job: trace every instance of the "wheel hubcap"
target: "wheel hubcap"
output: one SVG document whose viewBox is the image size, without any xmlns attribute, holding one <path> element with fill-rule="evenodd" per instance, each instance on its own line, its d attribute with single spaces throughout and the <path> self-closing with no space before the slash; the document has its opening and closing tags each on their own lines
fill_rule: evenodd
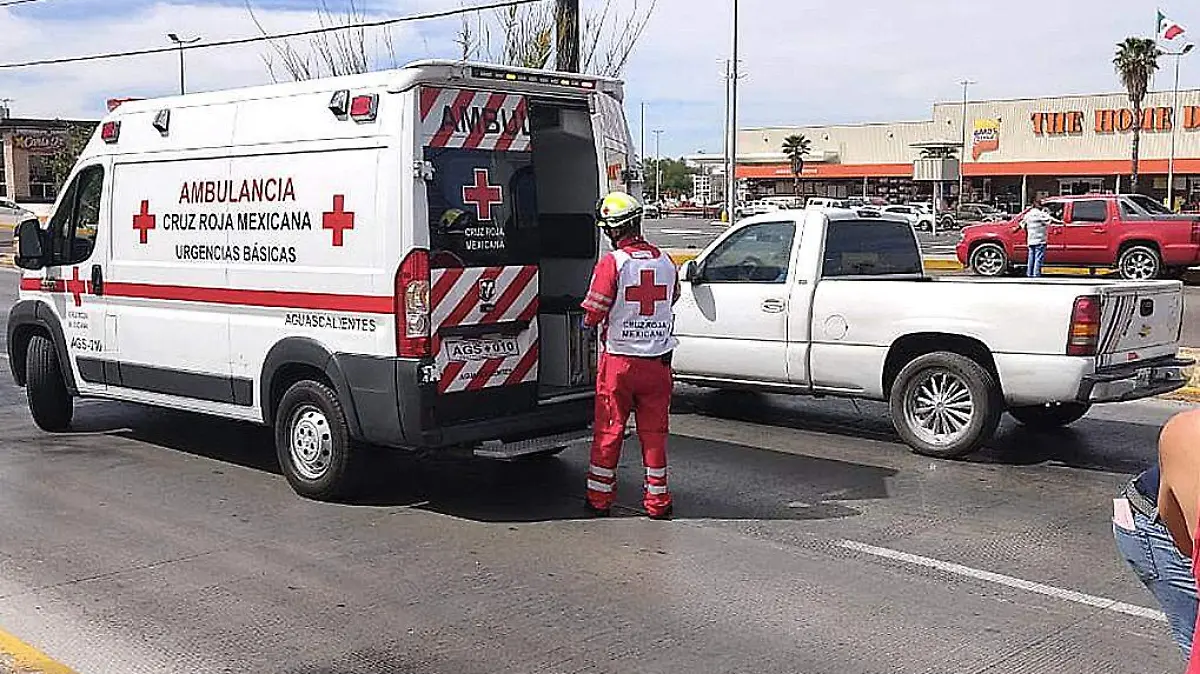
<svg viewBox="0 0 1200 674">
<path fill-rule="evenodd" d="M 975 252 L 973 266 L 976 271 L 981 274 L 991 276 L 1000 274 L 1003 270 L 1005 262 L 1004 257 L 1000 250 L 993 246 L 983 246 Z"/>
<path fill-rule="evenodd" d="M 329 469 L 332 456 L 332 436 L 329 424 L 323 412 L 315 406 L 305 405 L 296 410 L 289 425 L 290 445 L 290 454 L 294 468 L 304 479 L 317 480 L 324 476 Z"/>
<path fill-rule="evenodd" d="M 967 383 L 954 373 L 944 370 L 933 370 L 925 373 L 909 388 L 905 400 L 904 411 L 907 425 L 923 442 L 941 446 L 953 444 L 966 435 L 973 419 L 975 409 L 973 397 Z"/>
<path fill-rule="evenodd" d="M 1152 256 L 1144 252 L 1138 251 L 1126 256 L 1122 269 L 1123 274 L 1127 279 L 1144 280 L 1151 278 L 1157 272 L 1157 262 Z"/>
</svg>

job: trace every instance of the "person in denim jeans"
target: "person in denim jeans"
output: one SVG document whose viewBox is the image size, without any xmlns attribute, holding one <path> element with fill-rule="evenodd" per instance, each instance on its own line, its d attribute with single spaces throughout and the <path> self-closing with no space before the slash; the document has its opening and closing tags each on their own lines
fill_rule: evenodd
<svg viewBox="0 0 1200 674">
<path fill-rule="evenodd" d="M 1157 505 L 1160 472 L 1157 464 L 1129 482 L 1121 496 L 1114 500 L 1113 530 L 1117 548 L 1139 579 L 1154 596 L 1165 614 L 1175 641 L 1183 651 L 1185 658 L 1190 656 L 1197 617 L 1198 598 L 1191 560 L 1180 553 L 1170 533 L 1158 516 Z"/>
<path fill-rule="evenodd" d="M 1049 224 L 1060 222 L 1043 208 L 1043 200 L 1038 197 L 1034 199 L 1033 206 L 1025 214 L 1014 228 L 1014 232 L 1024 229 L 1026 233 L 1026 240 L 1028 252 L 1026 273 L 1028 277 L 1041 277 L 1045 257 L 1047 241 L 1047 228 Z"/>
</svg>

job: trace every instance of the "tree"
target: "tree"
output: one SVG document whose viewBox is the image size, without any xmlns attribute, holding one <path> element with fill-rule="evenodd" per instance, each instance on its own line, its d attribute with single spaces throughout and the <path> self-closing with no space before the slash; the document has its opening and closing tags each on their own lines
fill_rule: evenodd
<svg viewBox="0 0 1200 674">
<path fill-rule="evenodd" d="M 327 0 L 313 0 L 319 25 L 323 27 L 346 27 L 342 29 L 317 34 L 309 38 L 307 43 L 299 47 L 290 42 L 268 39 L 270 50 L 263 54 L 262 58 L 273 80 L 277 82 L 282 79 L 299 81 L 322 77 L 365 73 L 389 67 L 397 67 L 394 44 L 390 30 L 385 27 L 380 33 L 369 36 L 365 28 L 350 27 L 363 22 L 365 18 L 354 0 L 349 0 L 343 13 L 336 14 L 330 8 Z M 255 13 L 251 0 L 244 0 L 247 11 L 256 27 L 263 36 L 269 35 Z M 377 56 L 381 51 L 390 57 L 386 63 Z"/>
<path fill-rule="evenodd" d="M 693 185 L 691 176 L 699 171 L 689 166 L 683 159 L 675 160 L 663 157 L 661 164 L 662 182 L 662 195 L 670 197 L 676 197 L 691 193 Z M 651 195 L 656 194 L 656 182 L 658 174 L 655 170 L 655 159 L 648 158 L 643 161 L 644 174 L 647 180 L 644 186 L 644 194 Z"/>
<path fill-rule="evenodd" d="M 89 124 L 73 124 L 63 131 L 64 141 L 62 148 L 49 157 L 48 162 L 50 171 L 56 186 L 56 192 L 62 188 L 76 162 L 88 143 L 95 129 L 95 125 Z"/>
<path fill-rule="evenodd" d="M 1133 107 L 1133 117 L 1131 157 L 1131 185 L 1134 192 L 1138 192 L 1139 168 L 1140 134 L 1143 120 L 1142 105 L 1152 77 L 1158 68 L 1158 59 L 1162 53 L 1153 39 L 1130 37 L 1118 44 L 1113 62 L 1116 73 L 1127 91 L 1128 97 Z"/>
<path fill-rule="evenodd" d="M 794 181 L 794 194 L 798 196 L 800 192 L 800 178 L 802 174 L 804 163 L 804 156 L 811 151 L 811 141 L 802 134 L 795 134 L 785 138 L 782 148 L 791 165 Z"/>
</svg>

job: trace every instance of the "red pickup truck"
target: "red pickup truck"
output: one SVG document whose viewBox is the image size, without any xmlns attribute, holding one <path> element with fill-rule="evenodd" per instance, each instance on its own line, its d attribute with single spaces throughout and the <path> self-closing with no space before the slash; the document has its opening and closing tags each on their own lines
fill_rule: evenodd
<svg viewBox="0 0 1200 674">
<path fill-rule="evenodd" d="M 1093 268 L 1115 268 L 1123 278 L 1133 280 L 1178 277 L 1190 266 L 1200 265 L 1200 215 L 1176 215 L 1152 198 L 1142 195 L 1103 194 L 1060 197 L 1045 200 L 1045 209 L 1062 223 L 1048 226 L 1046 266 Z M 980 224 L 964 228 L 956 248 L 958 260 L 978 275 L 1001 276 L 1024 264 L 1027 257 L 1026 234 L 1016 228 L 1024 212 L 1005 222 Z"/>
</svg>

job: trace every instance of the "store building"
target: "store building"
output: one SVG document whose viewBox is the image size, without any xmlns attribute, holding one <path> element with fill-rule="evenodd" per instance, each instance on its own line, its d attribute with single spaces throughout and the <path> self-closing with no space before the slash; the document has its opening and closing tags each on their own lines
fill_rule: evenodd
<svg viewBox="0 0 1200 674">
<path fill-rule="evenodd" d="M 738 186 L 751 198 L 794 194 L 793 170 L 781 150 L 786 137 L 800 133 L 811 141 L 811 152 L 806 156 L 800 183 L 800 195 L 843 197 L 865 194 L 900 201 L 932 198 L 932 184 L 913 182 L 913 164 L 931 144 L 962 146 L 965 119 L 966 152 L 962 159 L 965 201 L 988 203 L 1016 210 L 1036 195 L 1044 196 L 1130 190 L 1131 140 L 1134 116 L 1125 93 L 969 102 L 965 110 L 962 102 L 935 103 L 932 119 L 923 121 L 798 127 L 758 128 L 739 130 Z M 1200 201 L 1200 89 L 1179 92 L 1178 120 L 1171 110 L 1171 92 L 1149 93 L 1144 104 L 1139 191 L 1165 199 L 1172 135 L 1175 143 L 1175 190 L 1177 201 Z M 718 169 L 722 158 L 712 155 L 689 156 L 688 160 Z M 942 192 L 957 200 L 958 182 L 945 183 Z"/>
<path fill-rule="evenodd" d="M 6 196 L 24 204 L 52 203 L 57 194 L 57 185 L 52 166 L 52 159 L 67 148 L 70 129 L 76 127 L 92 129 L 97 123 L 71 120 L 27 119 L 9 117 L 7 108 L 0 107 L 0 196 Z"/>
</svg>

